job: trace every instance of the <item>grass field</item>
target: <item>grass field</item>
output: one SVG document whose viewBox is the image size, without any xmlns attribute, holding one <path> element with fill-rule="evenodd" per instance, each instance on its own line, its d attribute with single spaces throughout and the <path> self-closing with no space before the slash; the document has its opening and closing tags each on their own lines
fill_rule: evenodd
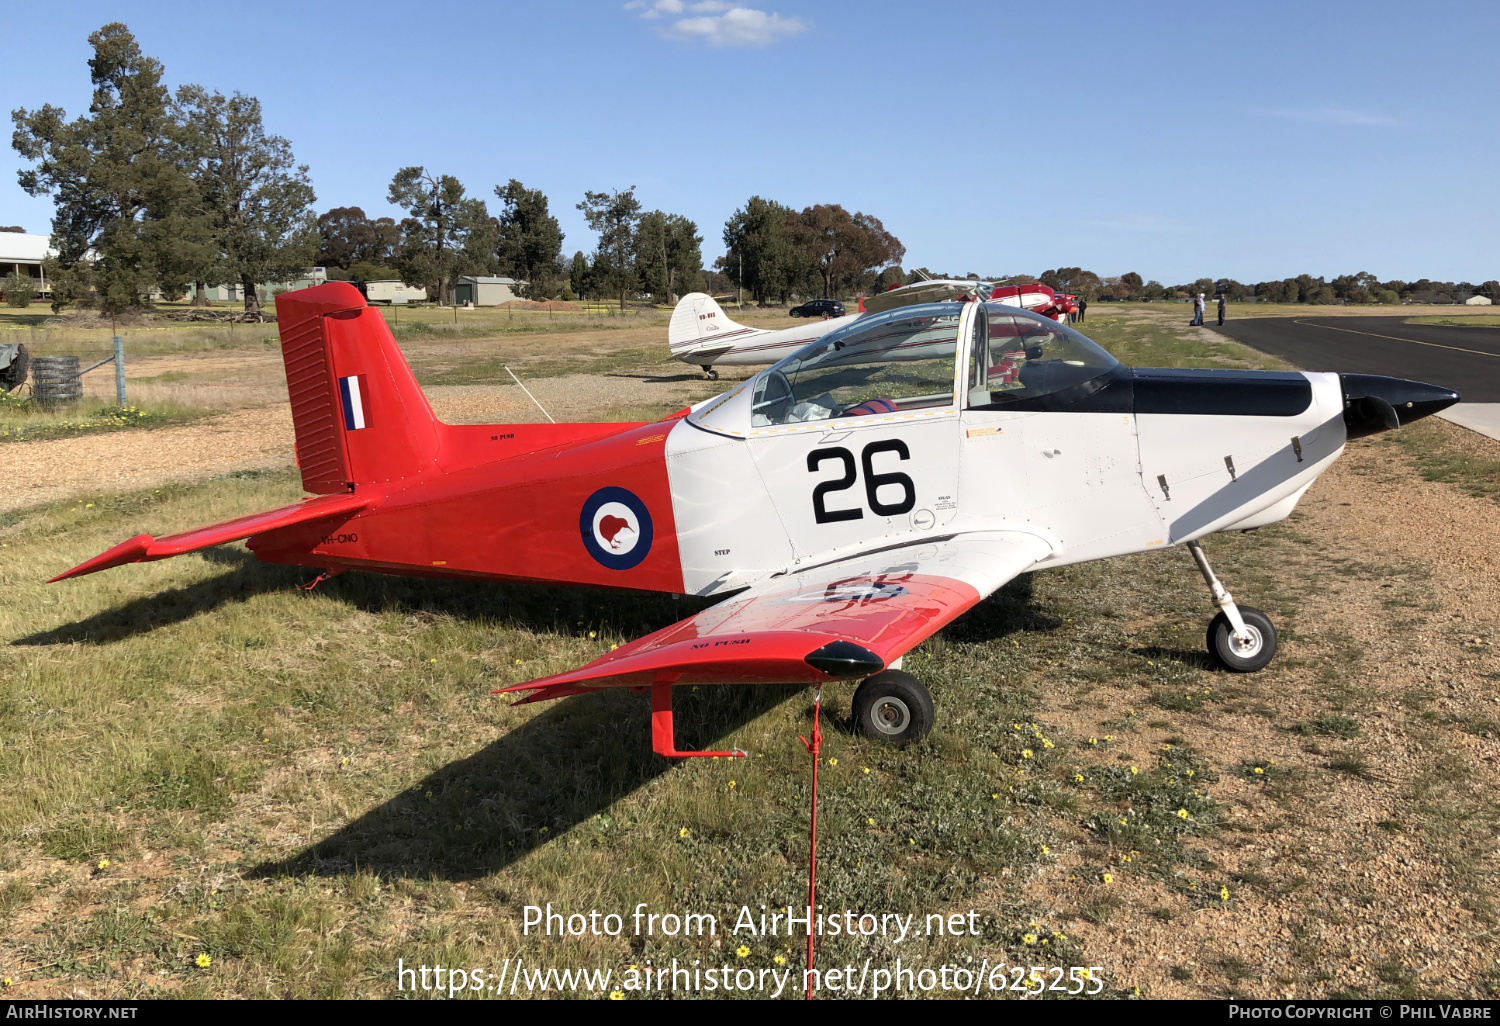
<svg viewBox="0 0 1500 1026">
<path fill-rule="evenodd" d="M 625 970 L 674 958 L 760 970 L 799 965 L 798 942 L 724 933 L 742 906 L 799 904 L 805 895 L 810 693 L 792 688 L 690 688 L 676 700 L 683 747 L 744 747 L 750 760 L 668 763 L 650 753 L 647 699 L 626 691 L 513 709 L 491 690 L 570 667 L 701 608 L 697 599 L 579 589 L 412 580 L 351 572 L 304 593 L 308 573 L 258 563 L 240 544 L 49 586 L 38 582 L 139 531 L 162 534 L 294 501 L 302 493 L 293 472 L 249 473 L 0 513 L 0 830 L 0 970 L 6 996 L 394 996 L 397 961 L 499 970 L 503 962 Z M 1288 523 L 1210 542 L 1216 569 L 1240 599 L 1269 611 L 1282 633 L 1282 656 L 1263 674 L 1239 678 L 1212 669 L 1201 649 L 1209 604 L 1187 554 L 1173 551 L 1023 576 L 907 657 L 938 699 L 939 725 L 925 744 L 897 753 L 848 731 L 849 686 L 825 689 L 818 894 L 830 909 L 917 914 L 978 912 L 979 936 L 820 941 L 819 964 L 1104 965 L 1105 995 L 1493 996 L 1500 981 L 1468 939 L 1493 929 L 1497 808 L 1484 755 L 1500 732 L 1489 694 L 1470 701 L 1431 677 L 1435 652 L 1466 681 L 1500 679 L 1488 624 L 1449 618 L 1475 595 L 1450 596 L 1433 565 L 1383 549 L 1346 521 L 1339 491 L 1311 498 Z M 1492 510 L 1495 452 L 1441 427 L 1355 442 L 1343 463 L 1353 495 L 1459 494 Z M 1087 331 L 1129 362 L 1173 366 L 1264 366 L 1258 353 L 1183 330 L 1154 311 L 1091 318 Z M 722 924 L 714 938 L 523 936 L 521 906 L 548 903 L 567 912 L 711 912 Z M 626 339 L 588 341 L 557 373 L 661 360 L 661 353 Z M 1424 924 L 1413 945 L 1357 932 L 1402 914 Z M 1371 861 L 1404 858 L 1392 881 Z M 428 381 L 451 372 L 433 356 Z M 1466 975 L 1432 969 L 1458 959 Z"/>
</svg>

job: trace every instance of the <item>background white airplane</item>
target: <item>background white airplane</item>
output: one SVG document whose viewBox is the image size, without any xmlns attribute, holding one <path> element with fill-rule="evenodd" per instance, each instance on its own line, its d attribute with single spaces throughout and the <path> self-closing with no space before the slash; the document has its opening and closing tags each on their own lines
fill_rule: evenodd
<svg viewBox="0 0 1500 1026">
<path fill-rule="evenodd" d="M 858 313 L 815 321 L 777 330 L 752 328 L 733 321 L 710 295 L 692 292 L 679 300 L 669 324 L 668 341 L 673 358 L 700 366 L 709 378 L 718 378 L 714 365 L 762 365 L 776 362 L 804 345 L 865 315 L 904 306 L 943 301 L 989 301 L 1027 309 L 1057 320 L 1076 309 L 1071 296 L 1061 295 L 1041 284 L 999 285 L 965 279 L 930 279 L 901 286 L 860 301 Z"/>
</svg>

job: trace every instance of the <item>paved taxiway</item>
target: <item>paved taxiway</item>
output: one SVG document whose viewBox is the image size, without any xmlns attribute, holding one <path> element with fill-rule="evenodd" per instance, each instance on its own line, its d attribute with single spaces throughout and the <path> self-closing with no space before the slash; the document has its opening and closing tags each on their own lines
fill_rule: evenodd
<svg viewBox="0 0 1500 1026">
<path fill-rule="evenodd" d="M 1231 320 L 1213 329 L 1260 351 L 1279 356 L 1298 367 L 1308 370 L 1392 375 L 1452 388 L 1462 393 L 1463 402 L 1438 416 L 1500 440 L 1500 327 L 1416 325 L 1402 323 L 1405 315 L 1364 317 L 1308 317 Z"/>
</svg>

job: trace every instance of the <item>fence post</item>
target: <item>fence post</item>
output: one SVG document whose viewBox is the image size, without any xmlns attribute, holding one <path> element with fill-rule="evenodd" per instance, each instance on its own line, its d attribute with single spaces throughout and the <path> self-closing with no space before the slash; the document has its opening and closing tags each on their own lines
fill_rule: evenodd
<svg viewBox="0 0 1500 1026">
<path fill-rule="evenodd" d="M 124 409 L 127 405 L 123 344 L 123 337 L 115 334 L 113 341 L 115 368 L 115 379 L 118 407 Z"/>
</svg>

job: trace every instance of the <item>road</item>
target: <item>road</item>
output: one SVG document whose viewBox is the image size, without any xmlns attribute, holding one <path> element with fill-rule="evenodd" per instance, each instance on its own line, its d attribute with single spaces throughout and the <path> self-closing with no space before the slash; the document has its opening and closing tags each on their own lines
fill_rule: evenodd
<svg viewBox="0 0 1500 1026">
<path fill-rule="evenodd" d="M 1465 404 L 1500 403 L 1500 327 L 1471 327 L 1404 324 L 1402 315 L 1366 317 L 1308 317 L 1231 320 L 1214 329 L 1258 350 L 1278 356 L 1305 370 L 1382 374 L 1426 382 L 1460 391 Z"/>
</svg>

